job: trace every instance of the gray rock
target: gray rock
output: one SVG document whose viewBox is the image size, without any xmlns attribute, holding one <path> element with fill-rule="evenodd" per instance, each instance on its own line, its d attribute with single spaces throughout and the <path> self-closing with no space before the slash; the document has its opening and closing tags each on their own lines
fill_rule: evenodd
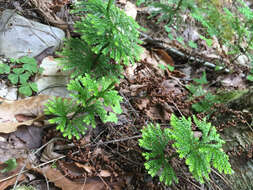
<svg viewBox="0 0 253 190">
<path fill-rule="evenodd" d="M 69 73 L 65 71 L 61 71 L 62 67 L 58 64 L 59 60 L 55 60 L 55 59 L 51 57 L 47 57 L 42 60 L 40 67 L 44 69 L 43 73 L 41 75 L 37 75 L 35 79 L 35 81 L 38 87 L 38 92 L 39 90 L 40 94 L 44 94 L 52 96 L 69 97 L 69 93 L 67 89 L 66 88 L 67 84 L 69 81 Z"/>
<path fill-rule="evenodd" d="M 5 10 L 2 14 L 0 21 L 0 55 L 10 58 L 18 58 L 26 56 L 34 57 L 38 55 L 47 48 L 54 47 L 54 49 L 58 49 L 62 43 L 65 36 L 64 30 L 50 26 L 45 25 L 25 18 L 15 13 L 14 10 Z"/>
<path fill-rule="evenodd" d="M 17 93 L 18 89 L 15 87 L 8 87 L 6 84 L 6 82 L 2 81 L 0 83 L 0 97 L 1 97 L 8 100 L 16 100 L 17 98 Z"/>
</svg>

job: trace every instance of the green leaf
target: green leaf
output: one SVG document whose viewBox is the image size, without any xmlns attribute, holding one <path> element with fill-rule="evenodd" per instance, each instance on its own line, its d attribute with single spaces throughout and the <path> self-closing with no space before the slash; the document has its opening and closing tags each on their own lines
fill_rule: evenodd
<svg viewBox="0 0 253 190">
<path fill-rule="evenodd" d="M 33 91 L 36 92 L 38 92 L 38 88 L 36 83 L 32 82 L 28 83 Z"/>
<path fill-rule="evenodd" d="M 20 93 L 25 95 L 26 96 L 31 96 L 32 94 L 32 90 L 29 84 L 28 83 L 24 83 L 26 84 L 23 84 L 20 86 L 19 91 Z"/>
<path fill-rule="evenodd" d="M 41 74 L 42 74 L 44 70 L 45 69 L 41 67 L 38 69 L 38 73 Z"/>
<path fill-rule="evenodd" d="M 198 181 L 204 184 L 204 178 L 209 180 L 209 174 L 211 171 L 211 166 L 213 166 L 219 170 L 220 172 L 224 171 L 226 173 L 232 173 L 233 171 L 229 162 L 228 161 L 228 157 L 223 151 L 221 145 L 225 143 L 216 132 L 216 128 L 210 124 L 212 123 L 207 123 L 205 118 L 202 120 L 198 120 L 193 114 L 193 120 L 196 127 L 200 130 L 202 135 L 201 138 L 195 137 L 192 128 L 192 121 L 190 117 L 187 119 L 184 117 L 179 118 L 172 114 L 171 119 L 171 123 L 172 129 L 169 129 L 172 135 L 171 137 L 174 139 L 173 147 L 175 147 L 178 154 L 180 158 L 185 158 L 186 163 L 189 167 L 189 170 Z"/>
<path fill-rule="evenodd" d="M 142 138 L 140 139 L 139 140 L 139 146 L 147 150 L 148 150 L 148 152 L 144 152 L 143 155 L 145 157 L 146 161 L 144 165 L 149 174 L 153 177 L 157 175 L 159 175 L 159 180 L 167 185 L 171 185 L 173 181 L 174 182 L 178 183 L 178 180 L 174 171 L 170 164 L 170 159 L 169 161 L 167 154 L 165 157 L 165 151 L 166 147 L 168 144 L 169 140 L 172 140 L 168 129 L 163 130 L 161 129 L 159 124 L 154 125 L 153 123 L 149 124 L 141 130 L 142 134 Z"/>
<path fill-rule="evenodd" d="M 167 67 L 169 70 L 169 71 L 173 72 L 175 68 L 172 66 L 168 64 Z"/>
<path fill-rule="evenodd" d="M 164 64 L 158 64 L 158 65 L 160 69 L 165 70 L 166 68 Z"/>
<path fill-rule="evenodd" d="M 197 49 L 197 44 L 192 41 L 189 41 L 188 44 L 191 48 L 196 49 Z"/>
<path fill-rule="evenodd" d="M 193 79 L 193 81 L 195 81 L 197 83 L 201 85 L 206 84 L 208 84 L 208 82 L 206 78 L 206 73 L 207 72 L 203 71 L 203 76 L 199 79 Z"/>
<path fill-rule="evenodd" d="M 182 37 L 177 37 L 176 39 L 179 43 L 184 44 L 184 38 Z"/>
<path fill-rule="evenodd" d="M 208 39 L 201 35 L 199 35 L 200 37 L 200 39 L 205 40 L 208 46 L 211 47 L 213 42 L 213 40 L 212 39 Z"/>
<path fill-rule="evenodd" d="M 139 6 L 147 0 L 137 0 L 136 5 Z"/>
<path fill-rule="evenodd" d="M 169 26 L 165 25 L 165 31 L 169 33 L 171 32 L 171 28 Z"/>
<path fill-rule="evenodd" d="M 37 66 L 37 64 L 35 63 L 25 63 L 23 66 L 24 69 L 33 73 L 36 73 L 38 71 Z"/>
<path fill-rule="evenodd" d="M 17 167 L 17 163 L 15 158 L 11 158 L 13 159 L 10 159 L 4 162 L 6 165 L 7 163 L 7 167 L 6 167 L 0 171 L 2 173 L 9 172 L 13 170 Z"/>
<path fill-rule="evenodd" d="M 219 71 L 223 69 L 225 67 L 217 65 L 215 67 L 215 71 Z"/>
<path fill-rule="evenodd" d="M 219 103 L 219 102 L 216 96 L 211 94 L 212 93 L 207 93 L 204 98 L 204 99 L 199 102 L 196 103 L 192 105 L 192 107 L 195 111 L 200 113 L 201 112 L 205 112 L 210 110 L 211 108 L 215 103 Z"/>
<path fill-rule="evenodd" d="M 8 78 L 11 82 L 13 84 L 17 84 L 18 83 L 19 75 L 15 74 L 10 74 L 9 73 Z"/>
<path fill-rule="evenodd" d="M 0 64 L 0 74 L 6 74 L 10 73 L 10 66 L 6 64 Z"/>
<path fill-rule="evenodd" d="M 24 71 L 24 69 L 22 68 L 15 68 L 14 67 L 13 72 L 19 75 L 23 73 Z"/>
<path fill-rule="evenodd" d="M 189 84 L 190 85 L 186 85 L 186 88 L 191 92 L 194 97 L 196 97 L 203 96 L 206 92 L 202 87 L 201 85 L 197 85 Z"/>
<path fill-rule="evenodd" d="M 24 73 L 19 76 L 20 80 L 20 83 L 23 84 L 27 83 L 27 81 L 31 75 L 29 72 L 26 72 Z"/>
<path fill-rule="evenodd" d="M 247 76 L 247 80 L 252 81 L 253 81 L 253 75 L 251 74 Z"/>
<path fill-rule="evenodd" d="M 37 66 L 37 62 L 36 59 L 31 57 L 25 56 L 21 58 L 18 60 L 22 63 L 27 64 L 34 64 L 32 65 L 36 64 Z"/>
<path fill-rule="evenodd" d="M 131 17 L 127 16 L 125 12 L 121 10 L 113 3 L 110 7 L 110 12 L 107 11 L 107 7 L 105 2 L 101 0 L 90 0 L 86 1 L 81 1 L 76 7 L 76 12 L 84 16 L 82 20 L 78 22 L 76 22 L 75 27 L 77 31 L 81 34 L 81 39 L 87 43 L 95 54 L 102 54 L 114 60 L 118 63 L 128 64 L 130 63 L 134 63 L 135 59 L 139 60 L 143 49 L 143 48 L 138 45 L 142 43 L 138 36 L 140 27 L 135 20 Z M 85 12 L 83 11 L 83 7 L 85 7 Z"/>
<path fill-rule="evenodd" d="M 10 58 L 10 61 L 13 63 L 19 63 L 19 59 L 14 58 Z"/>
</svg>

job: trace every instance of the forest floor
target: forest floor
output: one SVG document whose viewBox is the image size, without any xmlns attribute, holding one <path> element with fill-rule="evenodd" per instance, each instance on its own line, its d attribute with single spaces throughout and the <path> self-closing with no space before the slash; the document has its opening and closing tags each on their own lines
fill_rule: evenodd
<svg viewBox="0 0 253 190">
<path fill-rule="evenodd" d="M 197 26 L 190 26 L 186 24 L 181 34 L 175 32 L 174 36 L 184 36 L 184 42 L 195 38 L 198 48 L 190 48 L 183 45 L 176 40 L 171 40 L 163 27 L 164 22 L 158 24 L 156 18 L 147 19 L 150 14 L 147 7 L 138 8 L 131 2 L 120 0 L 116 4 L 133 15 L 137 14 L 136 19 L 139 24 L 147 30 L 141 34 L 141 39 L 145 42 L 141 45 L 145 48 L 140 61 L 125 68 L 124 77 L 116 87 L 123 100 L 122 107 L 123 113 L 118 116 L 118 123 L 108 123 L 104 124 L 98 119 L 96 128 L 91 130 L 79 140 L 63 138 L 61 133 L 55 129 L 55 126 L 48 124 L 44 118 L 39 120 L 26 116 L 26 112 L 42 112 L 45 101 L 50 95 L 33 94 L 33 98 L 29 99 L 8 101 L 8 106 L 6 98 L 1 100 L 0 117 L 5 114 L 9 118 L 14 117 L 20 122 L 13 124 L 8 123 L 8 129 L 2 130 L 0 145 L 1 161 L 0 170 L 6 166 L 3 161 L 9 159 L 16 159 L 16 164 L 14 170 L 0 174 L 0 190 L 10 189 L 19 185 L 28 185 L 40 190 L 51 189 L 73 190 L 82 189 L 92 190 L 113 189 L 132 189 L 147 190 L 176 189 L 181 190 L 214 189 L 231 189 L 229 179 L 213 170 L 210 175 L 210 181 L 204 185 L 194 179 L 182 159 L 173 159 L 173 163 L 179 182 L 168 187 L 161 183 L 157 177 L 152 178 L 145 169 L 144 164 L 145 160 L 142 154 L 144 150 L 140 148 L 138 140 L 141 136 L 141 129 L 151 122 L 158 122 L 164 128 L 170 125 L 170 117 L 172 113 L 181 114 L 187 117 L 195 114 L 202 119 L 206 114 L 197 113 L 192 109 L 192 105 L 200 101 L 203 97 L 189 100 L 190 92 L 186 86 L 196 80 L 207 80 L 208 84 L 204 84 L 204 89 L 209 92 L 216 93 L 233 90 L 248 90 L 253 84 L 245 78 L 250 69 L 241 62 L 233 65 L 229 64 L 224 53 L 217 43 L 210 47 L 198 37 Z M 73 23 L 77 18 L 69 13 L 73 2 L 67 0 L 63 1 L 13 0 L 13 1 L 0 1 L 0 12 L 6 9 L 13 9 L 27 18 L 60 28 L 65 31 L 67 38 L 78 37 L 73 28 Z M 217 131 L 222 134 L 225 128 L 238 125 L 238 123 L 252 123 L 252 113 L 239 112 L 235 109 L 231 109 L 215 104 L 216 111 L 209 115 L 209 121 L 214 121 Z M 235 121 L 229 121 L 225 119 L 222 123 L 218 122 L 220 114 L 227 115 L 235 115 Z M 49 55 L 51 60 L 57 59 L 57 53 L 43 54 L 38 63 Z M 216 71 L 215 61 L 222 61 L 226 63 L 223 69 Z M 245 159 L 252 159 L 253 146 L 249 145 L 252 149 L 247 149 Z M 229 152 L 229 156 L 239 156 L 236 152 Z M 6 80 L 2 76 L 0 80 Z M 17 110 L 21 110 L 18 114 Z"/>
</svg>

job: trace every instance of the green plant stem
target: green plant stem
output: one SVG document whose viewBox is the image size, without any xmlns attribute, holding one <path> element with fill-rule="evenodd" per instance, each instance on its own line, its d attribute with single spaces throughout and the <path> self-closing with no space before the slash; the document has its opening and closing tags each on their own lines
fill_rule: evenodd
<svg viewBox="0 0 253 190">
<path fill-rule="evenodd" d="M 107 16 L 110 17 L 110 14 L 109 16 L 111 5 L 112 7 L 113 0 L 109 0 L 107 7 L 106 11 L 107 9 Z"/>
<path fill-rule="evenodd" d="M 102 97 L 104 93 L 110 90 L 116 83 L 114 80 L 106 89 L 98 94 L 98 96 L 94 96 L 94 95 L 89 98 L 86 102 L 86 105 L 88 106 L 84 107 L 80 104 L 79 103 L 78 108 L 75 112 L 71 117 L 69 120 L 71 121 L 73 119 L 80 113 L 87 111 L 85 110 L 91 105 L 89 105 L 94 99 L 98 99 Z"/>
<path fill-rule="evenodd" d="M 98 54 L 97 54 L 95 59 L 94 60 L 92 65 L 91 70 L 94 70 L 97 64 L 98 59 L 99 59 L 102 54 L 102 52 L 109 44 L 110 43 L 106 43 L 100 50 Z"/>
</svg>

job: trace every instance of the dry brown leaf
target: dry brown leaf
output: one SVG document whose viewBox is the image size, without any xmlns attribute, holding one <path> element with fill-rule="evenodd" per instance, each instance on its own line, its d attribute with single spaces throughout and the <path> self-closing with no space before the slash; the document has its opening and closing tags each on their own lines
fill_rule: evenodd
<svg viewBox="0 0 253 190">
<path fill-rule="evenodd" d="M 30 125 L 37 121 L 41 120 L 43 117 L 44 104 L 50 99 L 50 96 L 46 95 L 40 95 L 38 96 L 32 97 L 20 100 L 15 101 L 11 101 L 5 100 L 1 98 L 0 111 L 0 119 L 1 123 L 0 128 L 0 132 L 5 133 L 10 133 L 16 131 L 18 126 L 26 125 Z M 28 120 L 23 122 L 17 122 L 17 118 L 18 120 L 20 119 L 20 115 L 27 116 L 34 116 L 29 118 L 32 120 Z M 35 115 L 35 119 L 33 119 L 34 117 Z"/>
<path fill-rule="evenodd" d="M 107 170 L 101 170 L 99 174 L 101 177 L 110 177 L 111 176 L 111 172 L 110 172 Z"/>
<path fill-rule="evenodd" d="M 34 120 L 28 120 L 30 121 L 20 122 L 21 123 L 15 122 L 11 122 L 1 123 L 0 126 L 0 133 L 8 133 L 15 132 L 19 126 L 27 125 L 29 125 L 27 126 L 32 125 L 33 121 Z"/>
<path fill-rule="evenodd" d="M 145 111 L 146 115 L 152 119 L 153 120 L 165 120 L 169 121 L 171 116 L 171 113 L 173 112 L 168 112 L 168 110 L 167 110 L 161 105 L 153 105 L 149 107 L 150 108 Z"/>
<path fill-rule="evenodd" d="M 54 168 L 48 166 L 41 169 L 33 169 L 40 173 L 45 175 L 50 181 L 51 183 L 52 181 L 55 185 L 63 190 L 106 190 L 105 185 L 101 179 L 97 177 L 89 177 L 83 180 L 83 182 L 75 182 L 63 176 L 61 172 L 58 170 Z"/>
<path fill-rule="evenodd" d="M 161 49 L 153 49 L 159 56 L 159 57 L 165 61 L 168 65 L 174 66 L 174 62 L 171 56 L 169 56 L 167 52 L 165 50 Z"/>
<path fill-rule="evenodd" d="M 150 105 L 150 100 L 147 98 L 140 99 L 142 98 L 140 98 L 136 101 L 139 102 L 135 105 L 139 108 L 137 109 L 144 110 L 148 107 L 149 103 Z"/>
<path fill-rule="evenodd" d="M 79 167 L 84 169 L 86 172 L 91 173 L 96 170 L 95 169 L 95 168 L 91 166 L 88 165 L 90 164 L 81 164 L 77 162 L 75 162 L 75 165 Z"/>
<path fill-rule="evenodd" d="M 15 101 L 11 101 L 5 100 L 1 98 L 0 111 L 0 118 L 4 119 L 8 121 L 14 121 L 16 120 L 15 116 L 19 114 L 34 116 L 42 115 L 43 113 L 44 105 L 50 98 L 50 96 L 46 95 L 41 95 L 37 96 L 31 97 L 24 99 Z"/>
<path fill-rule="evenodd" d="M 77 178 L 81 179 L 84 178 L 86 173 L 85 172 L 84 168 L 79 167 L 75 164 L 72 162 L 58 161 L 59 168 L 61 168 L 61 170 L 62 170 L 64 174 L 73 179 L 73 178 Z"/>
</svg>

